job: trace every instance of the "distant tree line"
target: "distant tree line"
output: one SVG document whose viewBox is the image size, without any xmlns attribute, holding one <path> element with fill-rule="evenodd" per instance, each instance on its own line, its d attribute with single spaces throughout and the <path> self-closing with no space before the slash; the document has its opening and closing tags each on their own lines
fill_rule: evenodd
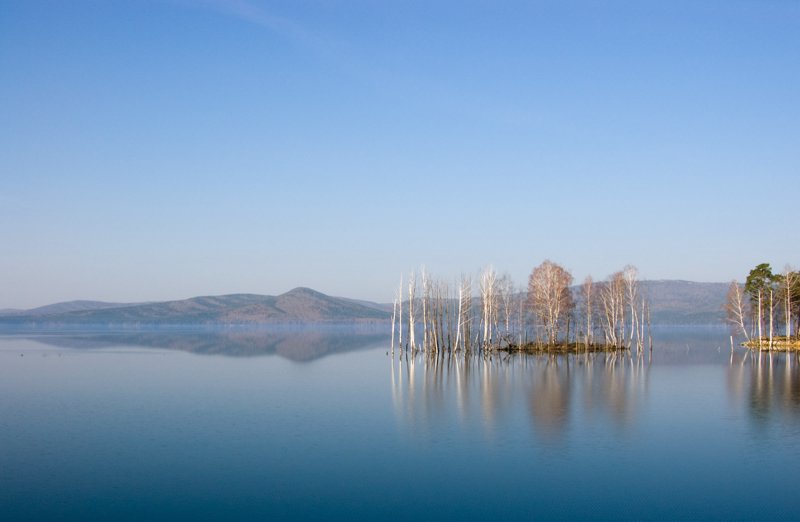
<svg viewBox="0 0 800 522">
<path fill-rule="evenodd" d="M 517 288 L 508 274 L 499 274 L 491 267 L 484 268 L 476 278 L 465 274 L 454 284 L 432 278 L 425 269 L 401 279 L 393 304 L 392 325 L 392 350 L 422 351 L 433 354 L 458 352 L 469 353 L 492 350 L 537 349 L 572 346 L 574 350 L 594 350 L 635 348 L 642 351 L 649 336 L 649 304 L 639 287 L 637 269 L 630 265 L 597 283 L 588 276 L 580 286 L 573 287 L 573 275 L 559 264 L 546 260 L 532 270 L 526 288 Z"/>
<path fill-rule="evenodd" d="M 782 273 L 774 274 L 769 263 L 761 263 L 750 271 L 743 285 L 734 280 L 730 285 L 725 306 L 727 319 L 737 332 L 744 336 L 750 345 L 770 349 L 778 345 L 792 345 L 798 343 L 798 324 L 800 324 L 800 273 L 787 266 Z"/>
</svg>

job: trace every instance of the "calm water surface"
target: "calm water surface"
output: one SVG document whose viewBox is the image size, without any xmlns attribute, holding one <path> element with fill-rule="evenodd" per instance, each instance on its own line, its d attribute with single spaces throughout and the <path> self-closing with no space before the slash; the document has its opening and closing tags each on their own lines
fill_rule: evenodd
<svg viewBox="0 0 800 522">
<path fill-rule="evenodd" d="M 505 357 L 437 360 L 388 357 L 386 341 L 373 335 L 321 332 L 273 336 L 192 334 L 17 336 L 0 337 L 0 520 L 317 519 L 511 519 L 554 518 L 674 519 L 681 518 L 754 519 L 797 516 L 800 467 L 800 362 L 781 355 L 753 358 L 739 348 L 732 352 L 724 329 L 659 329 L 652 357 Z"/>
</svg>

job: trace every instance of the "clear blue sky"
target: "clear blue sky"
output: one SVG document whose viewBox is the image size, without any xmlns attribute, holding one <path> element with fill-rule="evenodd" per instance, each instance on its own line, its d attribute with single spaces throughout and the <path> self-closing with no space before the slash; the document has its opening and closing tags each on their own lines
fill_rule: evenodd
<svg viewBox="0 0 800 522">
<path fill-rule="evenodd" d="M 743 276 L 758 262 L 798 264 L 797 190 L 800 177 L 800 2 L 793 0 L 590 1 L 168 0 L 4 0 L 0 12 L 0 307 L 28 307 L 77 298 L 123 301 L 155 300 L 240 292 L 275 294 L 304 285 L 331 294 L 390 301 L 400 274 L 425 264 L 435 275 L 451 279 L 490 263 L 524 285 L 531 268 L 547 257 L 569 268 L 578 280 L 591 273 L 597 280 L 631 262 L 644 277 L 720 281 Z"/>
</svg>

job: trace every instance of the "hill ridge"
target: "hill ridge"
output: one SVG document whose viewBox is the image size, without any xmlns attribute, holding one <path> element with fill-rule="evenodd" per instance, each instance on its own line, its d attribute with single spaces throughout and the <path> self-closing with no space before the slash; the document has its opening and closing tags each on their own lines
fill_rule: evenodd
<svg viewBox="0 0 800 522">
<path fill-rule="evenodd" d="M 237 293 L 218 295 L 207 295 L 167 301 L 138 303 L 110 303 L 101 301 L 81 300 L 62 302 L 26 310 L 0 311 L 0 325 L 27 325 L 35 327 L 50 325 L 107 325 L 111 326 L 172 325 L 233 325 L 330 323 L 355 324 L 385 322 L 391 318 L 391 305 L 376 303 L 343 297 L 334 297 L 310 288 L 300 286 L 275 296 L 250 293 Z M 649 298 L 653 324 L 695 325 L 724 323 L 723 305 L 729 283 L 714 283 L 661 279 L 640 281 L 640 290 Z"/>
<path fill-rule="evenodd" d="M 78 304 L 70 309 L 52 308 L 52 313 L 33 313 L 29 311 L 0 316 L 0 324 L 53 324 L 140 325 L 144 324 L 161 325 L 260 324 L 299 323 L 357 323 L 386 321 L 389 317 L 388 313 L 340 298 L 336 298 L 308 288 L 300 287 L 276 296 L 253 294 L 233 294 L 200 296 L 177 300 L 146 303 L 108 303 L 99 308 L 91 305 L 81 308 Z"/>
</svg>

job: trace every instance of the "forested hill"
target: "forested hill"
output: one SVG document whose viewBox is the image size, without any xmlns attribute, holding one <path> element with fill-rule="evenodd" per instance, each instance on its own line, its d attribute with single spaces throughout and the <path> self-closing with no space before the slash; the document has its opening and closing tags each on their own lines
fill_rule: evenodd
<svg viewBox="0 0 800 522">
<path fill-rule="evenodd" d="M 100 304 L 91 301 L 84 307 L 78 302 L 62 303 L 28 311 L 16 311 L 0 316 L 0 325 L 20 325 L 37 326 L 60 325 L 115 325 L 126 326 L 149 325 L 214 325 L 352 323 L 357 324 L 387 321 L 390 317 L 390 313 L 375 306 L 369 306 L 347 299 L 334 297 L 306 288 L 297 288 L 278 296 L 243 294 L 191 298 L 184 300 L 139 304 Z"/>
<path fill-rule="evenodd" d="M 651 320 L 653 324 L 674 325 L 704 325 L 723 324 L 725 319 L 724 306 L 729 283 L 710 283 L 675 280 L 649 280 L 640 282 L 640 289 L 645 297 L 649 299 L 651 311 Z"/>
</svg>

